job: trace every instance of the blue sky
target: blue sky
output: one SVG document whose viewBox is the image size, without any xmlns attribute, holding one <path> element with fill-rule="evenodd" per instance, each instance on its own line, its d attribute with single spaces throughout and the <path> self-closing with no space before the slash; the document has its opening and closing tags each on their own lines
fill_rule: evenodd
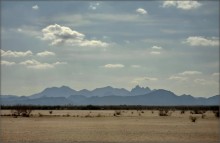
<svg viewBox="0 0 220 143">
<path fill-rule="evenodd" d="M 137 85 L 154 89 L 163 89 L 170 90 L 179 95 L 184 94 L 207 97 L 214 95 L 219 94 L 219 1 L 141 1 L 137 2 L 133 1 L 82 1 L 84 2 L 76 1 L 10 1 L 12 2 L 3 1 L 1 4 L 1 53 L 1 94 L 30 95 L 40 91 L 47 87 L 66 85 L 77 90 L 84 89 L 93 89 L 99 87 L 109 86 L 130 89 Z"/>
</svg>

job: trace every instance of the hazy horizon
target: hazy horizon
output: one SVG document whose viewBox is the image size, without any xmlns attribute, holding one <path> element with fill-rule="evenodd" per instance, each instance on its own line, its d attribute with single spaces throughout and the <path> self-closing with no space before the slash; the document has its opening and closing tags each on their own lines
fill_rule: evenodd
<svg viewBox="0 0 220 143">
<path fill-rule="evenodd" d="M 86 89 L 92 90 L 96 88 L 110 86 L 116 88 L 124 88 L 129 90 L 138 85 L 152 89 L 162 89 L 169 90 L 178 95 L 189 94 L 198 97 L 209 97 L 215 95 L 219 95 L 219 1 L 125 1 L 81 1 L 1 1 L 1 95 L 29 95 L 40 92 L 44 89 L 50 87 L 59 87 L 64 85 L 77 90 Z"/>
</svg>

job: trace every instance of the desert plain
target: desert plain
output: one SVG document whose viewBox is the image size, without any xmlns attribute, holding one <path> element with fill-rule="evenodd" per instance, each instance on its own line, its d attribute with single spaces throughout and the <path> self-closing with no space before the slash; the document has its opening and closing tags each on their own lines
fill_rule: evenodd
<svg viewBox="0 0 220 143">
<path fill-rule="evenodd" d="M 144 110 L 140 111 L 134 110 L 120 110 L 119 116 L 114 114 L 118 111 L 112 110 L 52 110 L 51 114 L 49 110 L 33 110 L 30 117 L 20 117 L 4 116 L 10 113 L 10 110 L 1 110 L 0 130 L 0 142 L 3 143 L 220 143 L 220 122 L 219 118 L 216 118 L 212 111 L 208 111 L 203 114 L 199 114 L 191 115 L 190 111 L 186 111 L 181 114 L 179 110 L 173 111 L 169 111 L 169 116 L 159 116 L 159 111 L 155 110 Z M 198 119 L 193 123 L 190 119 L 189 116 L 194 116 Z"/>
</svg>

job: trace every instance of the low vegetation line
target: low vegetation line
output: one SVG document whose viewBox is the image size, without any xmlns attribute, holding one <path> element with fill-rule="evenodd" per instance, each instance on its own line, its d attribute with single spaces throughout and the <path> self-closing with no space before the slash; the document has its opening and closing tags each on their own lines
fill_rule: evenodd
<svg viewBox="0 0 220 143">
<path fill-rule="evenodd" d="M 219 111 L 220 107 L 220 106 L 152 106 L 134 105 L 56 105 L 52 106 L 44 105 L 12 105 L 14 106 L 8 105 L 1 105 L 1 109 L 3 110 L 22 109 L 41 110 L 190 110 L 197 111 L 202 110 L 209 111 L 207 110 Z"/>
</svg>

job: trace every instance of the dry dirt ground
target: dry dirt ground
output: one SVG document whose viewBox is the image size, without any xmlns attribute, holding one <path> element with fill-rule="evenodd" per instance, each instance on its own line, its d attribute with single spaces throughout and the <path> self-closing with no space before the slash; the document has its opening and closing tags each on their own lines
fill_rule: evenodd
<svg viewBox="0 0 220 143">
<path fill-rule="evenodd" d="M 114 116 L 115 111 L 98 111 L 66 110 L 54 110 L 50 115 L 48 110 L 34 110 L 31 117 L 22 117 L 14 118 L 10 116 L 1 116 L 0 125 L 1 125 L 0 136 L 0 142 L 3 143 L 220 143 L 220 130 L 219 126 L 220 120 L 216 118 L 211 111 L 207 111 L 204 118 L 201 118 L 201 114 L 195 115 L 199 117 L 194 124 L 189 118 L 190 114 L 188 111 L 182 114 L 178 111 L 173 112 L 171 116 L 159 116 L 157 111 L 152 112 L 148 110 L 140 111 L 133 110 L 121 111 L 121 115 L 117 116 Z M 10 111 L 2 110 L 1 115 L 10 113 Z"/>
</svg>

